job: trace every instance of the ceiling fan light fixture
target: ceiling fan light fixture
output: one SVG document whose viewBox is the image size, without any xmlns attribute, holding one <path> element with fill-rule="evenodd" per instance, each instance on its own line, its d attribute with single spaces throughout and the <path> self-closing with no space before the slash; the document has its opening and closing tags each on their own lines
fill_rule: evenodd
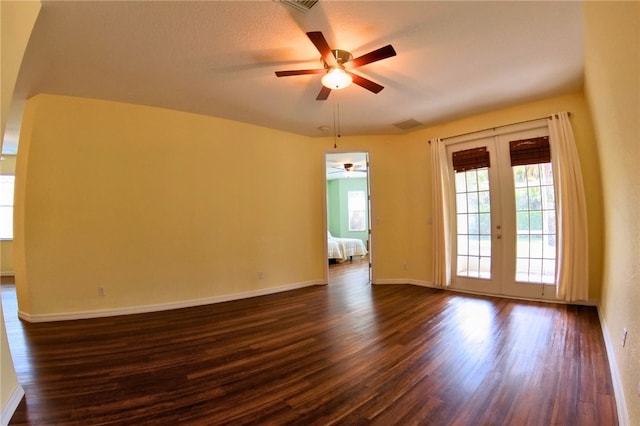
<svg viewBox="0 0 640 426">
<path fill-rule="evenodd" d="M 324 86 L 330 89 L 334 90 L 338 90 L 347 87 L 351 84 L 353 80 L 351 76 L 343 69 L 339 67 L 331 67 L 327 73 L 322 77 L 321 81 Z"/>
</svg>

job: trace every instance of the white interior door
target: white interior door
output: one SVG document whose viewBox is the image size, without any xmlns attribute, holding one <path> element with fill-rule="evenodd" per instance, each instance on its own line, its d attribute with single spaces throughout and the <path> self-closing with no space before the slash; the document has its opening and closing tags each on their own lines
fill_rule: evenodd
<svg viewBox="0 0 640 426">
<path fill-rule="evenodd" d="M 538 150 L 544 151 L 545 136 L 548 146 L 548 130 L 546 121 L 527 129 L 511 129 L 499 134 L 469 137 L 465 140 L 447 140 L 447 154 L 452 185 L 451 194 L 451 231 L 452 287 L 468 291 L 541 299 L 555 299 L 556 237 L 555 193 L 551 163 L 539 155 Z"/>
</svg>

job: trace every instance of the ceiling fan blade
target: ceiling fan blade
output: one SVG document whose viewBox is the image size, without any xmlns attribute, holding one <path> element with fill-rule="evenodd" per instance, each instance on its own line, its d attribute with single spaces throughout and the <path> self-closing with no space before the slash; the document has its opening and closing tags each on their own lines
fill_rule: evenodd
<svg viewBox="0 0 640 426">
<path fill-rule="evenodd" d="M 347 72 L 352 78 L 354 83 L 376 94 L 380 92 L 384 87 L 384 86 L 378 84 L 372 81 L 353 73 Z"/>
<path fill-rule="evenodd" d="M 295 76 L 298 75 L 317 74 L 326 72 L 326 70 L 324 69 L 310 69 L 306 70 L 296 70 L 280 71 L 276 71 L 275 73 L 277 77 Z"/>
<path fill-rule="evenodd" d="M 374 62 L 391 57 L 396 56 L 396 52 L 392 46 L 393 45 L 388 45 L 381 48 L 377 49 L 350 61 L 349 62 L 352 68 L 358 67 Z"/>
<path fill-rule="evenodd" d="M 319 30 L 314 32 L 308 32 L 306 33 L 309 38 L 314 45 L 320 53 L 325 63 L 331 65 L 335 65 L 336 61 L 330 48 L 323 34 Z"/>
<path fill-rule="evenodd" d="M 316 98 L 316 100 L 326 100 L 331 92 L 331 89 L 326 87 L 327 86 L 322 86 L 321 90 Z"/>
</svg>

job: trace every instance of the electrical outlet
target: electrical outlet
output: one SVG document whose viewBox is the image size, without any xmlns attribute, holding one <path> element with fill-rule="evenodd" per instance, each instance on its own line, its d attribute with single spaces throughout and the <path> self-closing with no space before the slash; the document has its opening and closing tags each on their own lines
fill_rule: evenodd
<svg viewBox="0 0 640 426">
<path fill-rule="evenodd" d="M 627 329 L 625 328 L 623 328 L 622 341 L 622 347 L 624 348 L 626 344 L 627 334 Z"/>
<path fill-rule="evenodd" d="M 98 294 L 100 297 L 104 297 L 106 294 L 105 288 L 103 286 L 99 286 L 98 289 Z"/>
<path fill-rule="evenodd" d="M 264 279 L 264 273 L 262 272 L 258 272 L 258 279 L 260 280 Z"/>
<path fill-rule="evenodd" d="M 405 270 L 405 272 L 408 268 L 408 267 L 407 263 L 403 263 L 403 270 Z"/>
</svg>

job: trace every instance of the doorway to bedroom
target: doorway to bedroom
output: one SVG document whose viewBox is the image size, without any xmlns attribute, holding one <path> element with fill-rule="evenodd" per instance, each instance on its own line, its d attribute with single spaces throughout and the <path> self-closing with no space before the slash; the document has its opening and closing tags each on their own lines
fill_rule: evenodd
<svg viewBox="0 0 640 426">
<path fill-rule="evenodd" d="M 326 221 L 327 241 L 326 262 L 328 270 L 327 278 L 330 284 L 344 279 L 336 279 L 337 275 L 342 276 L 349 275 L 353 280 L 371 282 L 372 276 L 372 258 L 370 200 L 369 167 L 368 153 L 364 152 L 327 153 L 325 158 L 326 194 Z"/>
</svg>

